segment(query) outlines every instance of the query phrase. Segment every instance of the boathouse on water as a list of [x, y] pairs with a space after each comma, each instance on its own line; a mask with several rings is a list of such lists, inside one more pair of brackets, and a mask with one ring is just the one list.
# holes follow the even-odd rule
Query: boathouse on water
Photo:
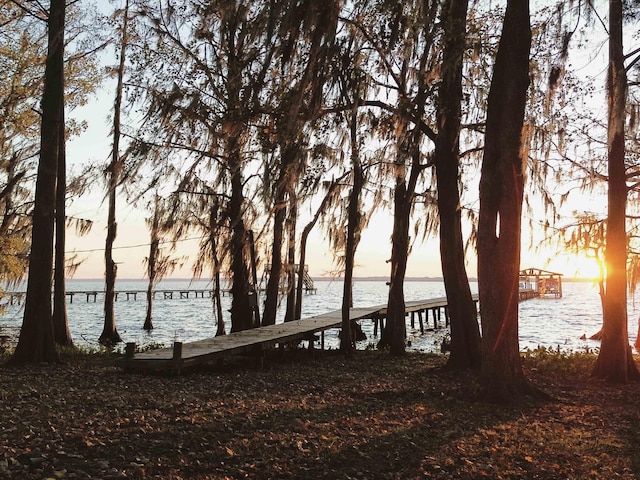
[[562, 278], [563, 274], [535, 268], [529, 268], [519, 271], [519, 286], [521, 292], [526, 291], [532, 293], [531, 297], [547, 297], [562, 298]]

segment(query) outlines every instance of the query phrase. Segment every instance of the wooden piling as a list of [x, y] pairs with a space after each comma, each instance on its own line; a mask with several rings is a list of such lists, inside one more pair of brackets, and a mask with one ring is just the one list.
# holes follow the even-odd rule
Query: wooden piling
[[125, 359], [131, 359], [134, 357], [136, 348], [136, 343], [134, 342], [127, 342], [125, 346]]
[[180, 360], [182, 357], [183, 343], [181, 342], [177, 342], [177, 341], [173, 343], [173, 360]]

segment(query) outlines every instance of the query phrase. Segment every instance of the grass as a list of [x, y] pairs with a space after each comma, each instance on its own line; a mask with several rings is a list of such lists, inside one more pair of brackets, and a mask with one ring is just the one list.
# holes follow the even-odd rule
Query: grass
[[0, 478], [156, 478], [169, 479], [284, 478], [379, 479], [434, 478], [604, 478], [635, 478], [640, 475], [639, 426], [640, 384], [611, 386], [589, 378], [594, 354], [565, 354], [541, 349], [523, 353], [525, 371], [530, 380], [556, 399], [549, 402], [536, 401], [502, 408], [475, 400], [476, 380], [473, 374], [453, 374], [443, 371], [444, 356], [415, 353], [397, 359], [378, 351], [359, 351], [348, 359], [333, 351], [311, 357], [304, 352], [292, 350], [286, 356], [269, 360], [261, 370], [237, 364], [201, 370], [179, 377], [124, 373], [116, 364], [119, 355], [100, 352], [65, 354], [64, 365], [0, 369], [2, 408], [0, 412]]

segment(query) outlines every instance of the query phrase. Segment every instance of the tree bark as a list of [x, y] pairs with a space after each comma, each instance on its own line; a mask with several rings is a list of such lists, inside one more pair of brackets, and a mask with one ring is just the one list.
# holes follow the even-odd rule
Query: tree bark
[[55, 343], [52, 316], [52, 283], [54, 228], [54, 210], [56, 195], [56, 182], [61, 135], [64, 103], [64, 34], [66, 9], [65, 0], [51, 0], [48, 23], [48, 51], [45, 69], [44, 88], [42, 102], [42, 119], [40, 157], [38, 167], [33, 218], [31, 249], [24, 316], [19, 340], [10, 362], [12, 364], [48, 362], [56, 362], [60, 361]]
[[216, 332], [216, 336], [221, 336], [226, 334], [226, 330], [223, 315], [221, 301], [220, 274], [220, 263], [218, 253], [217, 237], [218, 223], [218, 199], [216, 198], [210, 212], [209, 225], [209, 240], [211, 251], [213, 271], [213, 279], [214, 281], [213, 290], [214, 313], [217, 325]]
[[[113, 132], [112, 159], [107, 171], [108, 177], [108, 207], [107, 234], [105, 244], [105, 285], [104, 308], [105, 316], [103, 330], [98, 342], [107, 345], [113, 345], [122, 341], [117, 331], [114, 306], [115, 298], [115, 286], [117, 274], [117, 266], [113, 258], [113, 247], [117, 234], [116, 211], [116, 192], [120, 177], [122, 163], [119, 152], [121, 121], [120, 122], [123, 87], [123, 83], [128, 35], [129, 0], [127, 0], [124, 7], [119, 63], [117, 75], [116, 95], [114, 105]], [[145, 320], [145, 329], [152, 329], [150, 317]], [[151, 299], [147, 298], [147, 316], [150, 315], [149, 307]]]
[[296, 300], [295, 277], [295, 257], [296, 235], [297, 218], [298, 214], [297, 196], [295, 192], [295, 186], [291, 185], [289, 192], [289, 210], [286, 223], [288, 236], [287, 241], [287, 268], [286, 272], [287, 278], [287, 288], [286, 307], [284, 321], [289, 322], [295, 320]]
[[231, 195], [228, 207], [229, 220], [232, 231], [230, 247], [232, 282], [231, 287], [232, 300], [231, 305], [231, 332], [240, 331], [256, 327], [254, 323], [253, 314], [249, 301], [249, 275], [247, 257], [247, 232], [243, 218], [244, 197], [243, 193], [242, 162], [238, 139], [242, 137], [244, 132], [240, 121], [232, 121], [230, 125], [226, 149], [231, 181]]
[[159, 235], [160, 222], [159, 215], [159, 197], [156, 197], [153, 216], [151, 224], [149, 255], [147, 263], [148, 286], [147, 289], [147, 305], [144, 325], [142, 329], [149, 331], [153, 329], [153, 292], [157, 279], [157, 275], [158, 271], [157, 267], [158, 261], [160, 240]]
[[387, 306], [387, 321], [377, 348], [389, 347], [392, 355], [400, 356], [405, 353], [406, 324], [405, 319], [404, 281], [408, 259], [409, 243], [409, 220], [412, 200], [408, 197], [412, 196], [408, 191], [405, 173], [404, 160], [398, 160], [397, 163], [399, 171], [396, 177], [396, 185], [394, 191], [394, 211], [392, 237], [391, 268], [389, 291]]
[[405, 351], [406, 327], [405, 314], [406, 308], [404, 296], [404, 280], [408, 261], [409, 241], [409, 222], [411, 202], [407, 202], [407, 192], [406, 185], [404, 180], [396, 186], [394, 204], [394, 220], [392, 238], [391, 270], [389, 295], [387, 309], [387, 322], [385, 329], [392, 355], [403, 355]]
[[522, 371], [518, 339], [518, 305], [521, 216], [524, 184], [522, 134], [529, 77], [529, 57], [531, 34], [528, 1], [509, 0], [507, 6], [488, 99], [484, 154], [481, 171], [480, 188], [480, 207], [478, 231], [478, 276], [482, 331], [482, 349], [481, 386], [486, 396], [497, 401], [508, 401], [532, 391]]
[[73, 347], [73, 342], [69, 328], [66, 301], [65, 268], [66, 220], [66, 160], [64, 104], [61, 110], [62, 117], [60, 133], [56, 193], [55, 230], [55, 253], [53, 314], [54, 336], [57, 345], [68, 347]]
[[593, 372], [594, 376], [613, 382], [621, 383], [640, 378], [640, 374], [633, 358], [628, 336], [626, 277], [627, 248], [626, 213], [627, 191], [625, 165], [625, 129], [627, 90], [627, 80], [624, 62], [623, 41], [623, 0], [609, 0], [609, 59], [607, 84], [608, 100], [608, 209], [605, 258], [606, 266], [606, 281], [603, 308], [603, 323], [601, 348]]
[[353, 183], [349, 197], [346, 244], [345, 249], [345, 265], [342, 306], [342, 333], [340, 343], [341, 351], [348, 354], [355, 350], [355, 337], [350, 318], [350, 309], [353, 305], [353, 274], [355, 263], [355, 255], [360, 238], [361, 220], [360, 204], [362, 191], [364, 187], [364, 175], [361, 162], [357, 136], [357, 113], [355, 110], [352, 114], [350, 130], [351, 144], [351, 162], [353, 174]]
[[281, 161], [282, 162], [279, 176], [275, 184], [276, 193], [274, 201], [274, 211], [271, 256], [271, 263], [267, 285], [265, 303], [262, 320], [262, 325], [272, 325], [276, 323], [276, 317], [278, 301], [280, 290], [280, 282], [282, 274], [282, 248], [284, 236], [284, 226], [287, 212], [286, 203], [286, 187], [285, 185], [287, 173], [286, 162], [285, 157], [287, 153], [283, 153]]
[[317, 220], [313, 220], [303, 227], [303, 230], [300, 241], [300, 249], [298, 271], [298, 275], [296, 281], [296, 295], [294, 319], [299, 320], [301, 317], [304, 281], [306, 254], [306, 248], [309, 235]]
[[447, 365], [450, 369], [480, 369], [480, 336], [475, 303], [472, 297], [465, 265], [460, 199], [458, 184], [459, 178], [459, 137], [461, 121], [462, 83], [462, 68], [465, 45], [466, 18], [468, 4], [467, 0], [447, 0], [443, 7], [443, 23], [445, 30], [445, 40], [442, 64], [442, 81], [438, 97], [437, 116], [438, 131], [435, 148], [435, 158], [440, 224], [440, 253], [442, 269], [449, 309], [451, 336], [451, 350]]

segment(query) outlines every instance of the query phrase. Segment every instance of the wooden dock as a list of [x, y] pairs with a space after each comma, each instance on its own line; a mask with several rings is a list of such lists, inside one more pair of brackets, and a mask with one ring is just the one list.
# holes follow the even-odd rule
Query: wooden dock
[[[186, 368], [209, 363], [237, 354], [269, 348], [275, 345], [304, 340], [309, 340], [310, 349], [314, 348], [316, 334], [320, 333], [320, 348], [324, 350], [324, 332], [329, 329], [340, 328], [342, 323], [341, 311], [337, 310], [306, 319], [236, 332], [227, 335], [186, 343], [177, 342], [171, 347], [136, 354], [136, 344], [127, 344], [125, 355], [124, 366], [126, 370], [142, 370], [179, 372]], [[425, 333], [423, 318], [428, 321], [429, 311], [432, 312], [434, 329], [442, 326], [441, 321], [444, 311], [445, 325], [448, 325], [447, 297], [426, 300], [408, 301], [405, 305], [405, 315], [411, 315], [412, 328], [414, 324], [414, 315], [418, 315], [422, 333]], [[349, 317], [353, 321], [367, 319], [376, 321], [374, 333], [386, 317], [386, 305], [363, 308], [351, 308]], [[478, 296], [474, 295], [474, 300], [478, 301]]]
[[[169, 289], [153, 290], [152, 294], [153, 298], [174, 299], [211, 298], [213, 295], [213, 289], [198, 289], [189, 288], [185, 289]], [[98, 298], [104, 299], [105, 290], [88, 290], [84, 291], [65, 291], [69, 303], [73, 303], [75, 295], [85, 299], [87, 303], [96, 303]], [[147, 290], [115, 290], [115, 301], [123, 300], [130, 301], [134, 301], [139, 299], [146, 300]], [[4, 296], [8, 299], [8, 304], [12, 305], [16, 304], [20, 305], [26, 297], [26, 292], [5, 292]], [[230, 295], [231, 288], [224, 288], [220, 290], [221, 296], [225, 296]], [[315, 294], [318, 289], [304, 287], [304, 292], [310, 294]]]
[[[316, 333], [321, 333], [321, 348], [324, 348], [324, 331], [334, 328], [339, 328], [342, 322], [341, 311], [334, 311], [306, 319], [289, 322], [246, 330], [212, 338], [186, 343], [175, 342], [173, 347], [160, 349], [141, 353], [135, 353], [135, 344], [127, 344], [125, 355], [124, 366], [126, 370], [165, 371], [178, 373], [184, 369], [198, 365], [210, 363], [229, 356], [272, 347], [276, 345], [303, 340], [310, 340], [310, 348], [313, 348]], [[351, 308], [350, 313], [350, 319], [355, 320], [372, 317], [375, 313], [381, 310], [383, 306], [364, 308]]]
[[[155, 290], [152, 292], [153, 298], [174, 299], [209, 298], [213, 297], [213, 289], [167, 289]], [[87, 303], [96, 303], [99, 298], [104, 298], [105, 290], [88, 290], [84, 291], [65, 291], [69, 303], [73, 303], [75, 296], [84, 297]], [[140, 299], [146, 300], [147, 290], [117, 290], [115, 293], [115, 301], [123, 300], [130, 301], [134, 301]], [[16, 304], [20, 305], [26, 297], [26, 292], [5, 292], [4, 297], [8, 299], [7, 304], [12, 305]], [[230, 288], [221, 289], [221, 295], [225, 296], [230, 294]]]

